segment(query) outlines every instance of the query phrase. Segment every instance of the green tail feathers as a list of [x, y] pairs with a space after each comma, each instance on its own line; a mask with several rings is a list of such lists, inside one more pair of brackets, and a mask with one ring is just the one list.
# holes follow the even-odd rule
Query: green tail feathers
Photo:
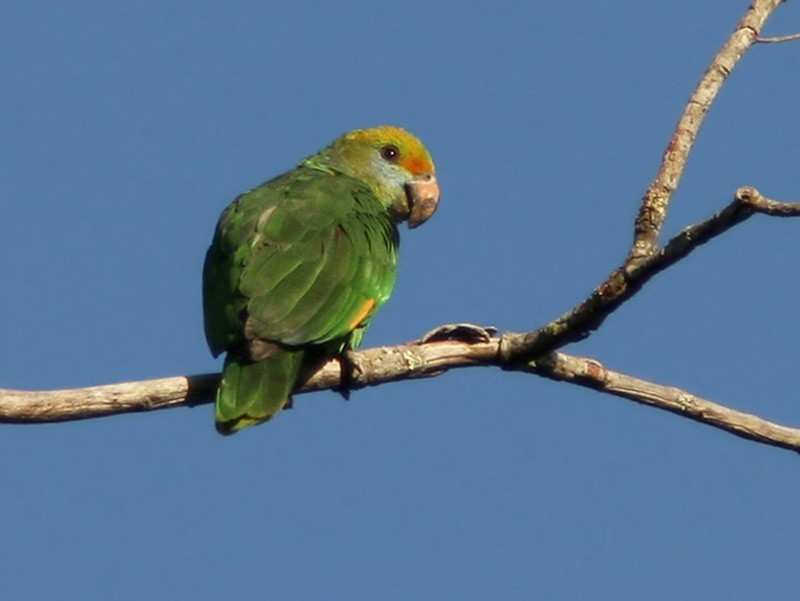
[[216, 427], [221, 434], [232, 434], [243, 428], [264, 422], [284, 408], [295, 385], [302, 362], [304, 351], [280, 350], [272, 356], [260, 361], [254, 362], [245, 361], [231, 353], [226, 356], [222, 378], [217, 394], [215, 411]]

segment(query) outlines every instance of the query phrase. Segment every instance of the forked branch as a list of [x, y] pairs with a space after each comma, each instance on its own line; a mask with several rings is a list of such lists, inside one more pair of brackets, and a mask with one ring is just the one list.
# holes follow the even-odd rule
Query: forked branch
[[725, 82], [746, 51], [756, 42], [766, 21], [783, 0], [755, 0], [749, 8], [731, 35], [711, 62], [689, 99], [665, 151], [657, 174], [645, 193], [635, 224], [635, 237], [625, 264], [632, 264], [645, 259], [657, 251], [658, 241], [671, 199], [678, 186], [697, 135], [711, 106]]
[[[645, 193], [635, 223], [633, 242], [625, 262], [608, 276], [586, 300], [543, 327], [533, 331], [471, 340], [441, 340], [370, 349], [350, 354], [347, 361], [355, 367], [346, 379], [350, 387], [359, 388], [391, 382], [439, 375], [451, 369], [478, 366], [493, 366], [568, 382], [669, 411], [755, 441], [800, 452], [800, 429], [778, 425], [753, 415], [730, 409], [676, 388], [664, 386], [607, 369], [597, 361], [556, 352], [560, 348], [589, 336], [609, 315], [638, 292], [653, 277], [683, 259], [694, 250], [757, 213], [781, 217], [800, 217], [800, 204], [767, 199], [756, 188], [739, 188], [732, 202], [707, 219], [684, 229], [661, 247], [658, 242], [671, 198], [677, 187], [703, 120], [721, 87], [742, 56], [755, 42], [774, 42], [800, 38], [792, 35], [780, 38], [760, 38], [761, 28], [782, 0], [755, 0], [712, 62], [692, 94], [668, 144], [656, 176]], [[216, 373], [69, 390], [37, 392], [0, 390], [0, 423], [37, 423], [81, 419], [183, 406], [192, 406], [211, 402], [220, 377]], [[332, 359], [309, 374], [298, 393], [337, 388], [342, 382], [340, 361]]]

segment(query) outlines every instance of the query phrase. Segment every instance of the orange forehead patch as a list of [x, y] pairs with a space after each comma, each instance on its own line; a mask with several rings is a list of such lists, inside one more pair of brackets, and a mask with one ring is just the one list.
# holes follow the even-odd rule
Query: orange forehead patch
[[415, 175], [434, 173], [435, 169], [433, 162], [427, 150], [417, 137], [399, 127], [389, 125], [365, 129], [355, 130], [345, 135], [345, 138], [355, 141], [363, 142], [376, 146], [391, 144], [396, 145], [400, 152], [399, 164], [406, 170]]
[[403, 154], [399, 163], [402, 167], [412, 174], [417, 175], [429, 174], [434, 172], [434, 167], [432, 161], [426, 152], [424, 155], [408, 154]]

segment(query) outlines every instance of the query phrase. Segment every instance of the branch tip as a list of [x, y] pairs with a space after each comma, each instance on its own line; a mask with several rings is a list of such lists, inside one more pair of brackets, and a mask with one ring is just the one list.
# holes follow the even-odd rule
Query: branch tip
[[735, 198], [736, 202], [746, 206], [756, 212], [771, 216], [784, 217], [795, 217], [800, 216], [800, 202], [788, 202], [771, 199], [764, 196], [754, 187], [746, 186], [740, 188], [736, 191]]
[[761, 193], [756, 188], [749, 186], [743, 186], [736, 190], [735, 195], [735, 200], [743, 204], [752, 205], [758, 201], [761, 197]]

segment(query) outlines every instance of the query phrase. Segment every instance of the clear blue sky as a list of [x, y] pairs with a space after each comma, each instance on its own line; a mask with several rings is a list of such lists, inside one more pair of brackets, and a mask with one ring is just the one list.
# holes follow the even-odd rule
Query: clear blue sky
[[[0, 10], [0, 224], [0, 331], [4, 348], [0, 387], [36, 389], [82, 386], [219, 370], [204, 342], [199, 288], [202, 262], [218, 214], [238, 193], [281, 172], [350, 128], [387, 123], [403, 125], [424, 139], [437, 161], [443, 197], [439, 213], [418, 231], [404, 231], [398, 287], [365, 339], [367, 346], [405, 342], [442, 323], [470, 321], [516, 330], [533, 329], [580, 301], [622, 259], [630, 241], [633, 215], [689, 92], [746, 7], [748, 1], [490, 2], [72, 2], [5, 0]], [[800, 474], [797, 455], [753, 443], [632, 403], [528, 376], [478, 369], [356, 392], [349, 403], [332, 393], [301, 396], [293, 409], [266, 426], [224, 440], [214, 432], [210, 406], [55, 425], [0, 427], [0, 598], [10, 600], [205, 599], [664, 599], [786, 598], [796, 593]], [[800, 424], [798, 377], [798, 221], [754, 218], [657, 279], [588, 341], [568, 349], [626, 371], [789, 423]], [[777, 198], [800, 200], [797, 160], [800, 43], [757, 47], [741, 63], [707, 120], [666, 226], [671, 233], [727, 204], [736, 188], [748, 183]], [[800, 4], [788, 3], [768, 25], [770, 34], [800, 31]]]

